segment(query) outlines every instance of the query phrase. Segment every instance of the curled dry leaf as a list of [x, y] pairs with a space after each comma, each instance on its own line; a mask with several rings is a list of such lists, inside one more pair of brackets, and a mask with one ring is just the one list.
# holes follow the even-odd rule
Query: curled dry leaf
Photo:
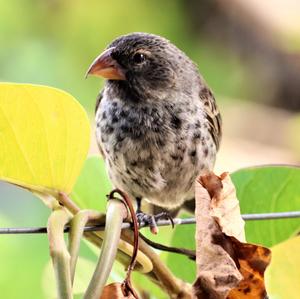
[[236, 193], [235, 187], [232, 182], [228, 173], [224, 173], [219, 177], [214, 175], [210, 178], [214, 181], [218, 181], [221, 186], [215, 189], [215, 194], [213, 194], [211, 204], [211, 210], [210, 214], [217, 222], [221, 228], [222, 232], [228, 236], [232, 236], [242, 242], [246, 242], [245, 235], [244, 227], [245, 223], [241, 216], [239, 202], [237, 198]]
[[118, 299], [135, 299], [135, 298], [130, 292], [127, 296], [125, 292], [124, 293], [124, 288], [122, 283], [112, 283], [106, 286], [105, 287], [101, 296], [100, 299], [113, 299], [111, 298]]
[[270, 261], [270, 250], [260, 246], [245, 243], [244, 226], [244, 222], [241, 217], [239, 203], [236, 197], [235, 188], [230, 179], [228, 173], [224, 173], [219, 177], [212, 173], [202, 176], [196, 184], [196, 218], [197, 222], [196, 237], [196, 245], [197, 279], [194, 285], [195, 293], [197, 298], [216, 299], [227, 299], [248, 298], [257, 299], [264, 298], [266, 294], [264, 285], [263, 274], [265, 269]]
[[237, 287], [230, 291], [228, 299], [263, 299], [267, 296], [264, 282], [264, 273], [271, 260], [271, 251], [267, 248], [260, 246], [252, 244], [242, 243], [232, 237], [230, 237], [231, 242], [236, 256], [234, 257], [238, 260], [239, 269], [243, 276], [243, 280], [239, 284]]
[[237, 286], [242, 279], [242, 275], [238, 270], [234, 261], [231, 257], [231, 253], [233, 253], [233, 248], [222, 232], [219, 225], [211, 215], [211, 208], [212, 202], [211, 198], [215, 198], [216, 204], [219, 200], [222, 192], [222, 185], [219, 180], [214, 176], [210, 177], [206, 176], [201, 178], [201, 182], [207, 186], [206, 190], [198, 181], [196, 184], [196, 208], [195, 213], [197, 225], [196, 226], [196, 253], [197, 279], [194, 285], [196, 297], [200, 299], [206, 299], [210, 298], [217, 299], [222, 299], [226, 298], [231, 289]]

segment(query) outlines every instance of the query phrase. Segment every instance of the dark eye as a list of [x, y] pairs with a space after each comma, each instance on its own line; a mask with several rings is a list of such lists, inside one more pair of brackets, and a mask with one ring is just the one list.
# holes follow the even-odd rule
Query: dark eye
[[136, 53], [133, 55], [133, 59], [134, 63], [139, 64], [143, 63], [144, 62], [146, 58], [144, 54], [140, 53]]

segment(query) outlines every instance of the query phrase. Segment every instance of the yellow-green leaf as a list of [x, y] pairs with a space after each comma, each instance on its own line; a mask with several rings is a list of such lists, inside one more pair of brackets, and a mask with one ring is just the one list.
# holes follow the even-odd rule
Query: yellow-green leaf
[[267, 290], [270, 299], [298, 299], [300, 292], [300, 237], [295, 237], [272, 247], [272, 258], [271, 263], [267, 270], [265, 274], [265, 278]]
[[0, 179], [38, 191], [45, 190], [49, 192], [56, 191], [62, 191], [70, 193], [86, 157], [90, 141], [90, 127], [86, 113], [77, 101], [70, 95], [60, 90], [49, 87], [24, 84], [0, 83]]

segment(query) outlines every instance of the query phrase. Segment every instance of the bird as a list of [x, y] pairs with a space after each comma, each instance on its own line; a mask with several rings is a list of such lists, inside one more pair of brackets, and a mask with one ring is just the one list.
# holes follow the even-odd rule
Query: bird
[[106, 169], [114, 186], [127, 193], [131, 198], [136, 199], [138, 210], [141, 214], [141, 200], [145, 199], [154, 205], [170, 211], [179, 208], [189, 201], [194, 200], [194, 188], [195, 180], [198, 176], [212, 171], [214, 166], [222, 135], [222, 122], [220, 113], [217, 107], [215, 97], [198, 70], [197, 66], [185, 53], [164, 37], [149, 33], [137, 32], [118, 37], [108, 45], [104, 51], [94, 60], [88, 69], [87, 74], [102, 77], [106, 79], [104, 86], [97, 98], [95, 118], [96, 126], [96, 137], [99, 148], [105, 160]]

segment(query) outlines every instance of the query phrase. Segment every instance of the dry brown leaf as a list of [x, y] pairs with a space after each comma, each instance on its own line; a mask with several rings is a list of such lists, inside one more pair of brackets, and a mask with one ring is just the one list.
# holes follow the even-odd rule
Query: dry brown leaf
[[202, 183], [208, 186], [206, 190], [198, 181], [196, 184], [196, 207], [195, 214], [197, 222], [196, 233], [196, 253], [197, 279], [194, 285], [197, 298], [204, 299], [222, 299], [226, 298], [231, 289], [237, 286], [242, 279], [242, 275], [238, 270], [234, 260], [230, 257], [233, 250], [230, 241], [227, 240], [221, 230], [219, 225], [211, 215], [211, 207], [212, 203], [211, 196], [218, 201], [222, 192], [222, 185], [220, 180], [217, 176], [207, 177], [201, 177]]
[[212, 173], [208, 174], [208, 175], [200, 177], [201, 183], [208, 192], [211, 198], [210, 211], [210, 215], [215, 218], [215, 219], [220, 226], [223, 233], [224, 233], [228, 236], [232, 236], [242, 242], [245, 242], [244, 221], [241, 216], [239, 204], [236, 194], [235, 186], [233, 184], [228, 173], [224, 173], [219, 177]]
[[243, 276], [243, 279], [236, 288], [232, 290], [229, 294], [228, 299], [263, 299], [267, 296], [264, 281], [264, 273], [271, 260], [271, 250], [267, 248], [257, 245], [245, 243], [242, 243], [235, 239], [231, 237], [231, 241], [233, 245], [235, 254], [238, 261], [240, 267], [239, 269]]
[[197, 221], [196, 238], [196, 245], [197, 279], [194, 285], [196, 296], [201, 299], [232, 299], [243, 298], [260, 299], [265, 297], [265, 290], [263, 276], [264, 271], [270, 261], [270, 250], [260, 246], [245, 243], [244, 222], [241, 217], [239, 203], [236, 197], [235, 188], [227, 172], [219, 177], [212, 173], [205, 176], [202, 176], [196, 184], [196, 217]]
[[101, 299], [110, 299], [114, 298], [115, 299], [135, 299], [135, 298], [130, 292], [128, 295], [124, 295], [124, 288], [122, 283], [112, 283], [106, 286], [105, 287], [100, 298]]

